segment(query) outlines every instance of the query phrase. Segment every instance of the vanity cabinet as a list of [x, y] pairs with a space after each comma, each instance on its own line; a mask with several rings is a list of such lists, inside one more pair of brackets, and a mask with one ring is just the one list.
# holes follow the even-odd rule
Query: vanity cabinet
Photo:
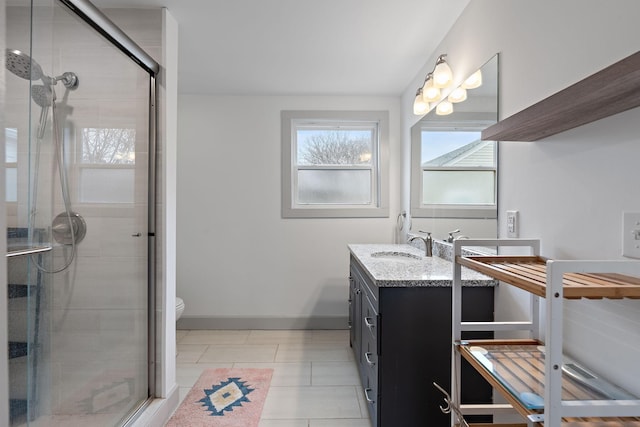
[[[446, 387], [449, 383], [451, 375], [451, 286], [408, 286], [378, 287], [368, 274], [366, 269], [352, 254], [350, 262], [349, 318], [350, 330], [350, 342], [359, 371], [364, 394], [373, 427], [430, 427], [449, 426], [449, 415], [443, 414], [439, 408], [443, 403], [441, 393], [433, 386], [433, 382]], [[476, 286], [463, 288], [463, 297], [465, 304], [464, 318], [469, 321], [493, 321], [494, 298], [493, 286]], [[492, 388], [468, 365], [464, 365], [463, 400], [469, 403], [487, 403], [492, 401]], [[491, 338], [493, 334], [475, 332], [470, 338]], [[480, 422], [491, 422], [491, 417], [484, 416], [474, 419]]]

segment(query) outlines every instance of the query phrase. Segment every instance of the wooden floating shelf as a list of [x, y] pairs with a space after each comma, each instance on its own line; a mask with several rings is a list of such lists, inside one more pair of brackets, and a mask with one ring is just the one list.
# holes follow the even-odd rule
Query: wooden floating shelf
[[507, 141], [536, 141], [579, 126], [640, 106], [640, 51], [639, 51], [527, 108], [489, 127], [482, 131], [482, 140]]
[[[467, 267], [527, 291], [541, 297], [546, 297], [546, 259], [539, 256], [473, 256], [469, 257], [456, 257], [456, 261], [463, 266]], [[577, 299], [581, 298], [594, 299], [607, 298], [611, 299], [630, 298], [636, 299], [640, 298], [640, 278], [618, 274], [605, 274], [569, 273], [564, 275], [563, 282], [563, 297], [569, 299]]]

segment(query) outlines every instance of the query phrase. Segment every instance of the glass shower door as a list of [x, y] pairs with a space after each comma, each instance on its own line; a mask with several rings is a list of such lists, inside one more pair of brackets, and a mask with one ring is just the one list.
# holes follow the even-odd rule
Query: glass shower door
[[[7, 74], [8, 111], [6, 121], [10, 143], [4, 160], [11, 180], [7, 202], [9, 230], [52, 250], [24, 257], [9, 269], [9, 278], [25, 272], [31, 281], [17, 309], [9, 312], [11, 327], [28, 350], [16, 357], [10, 386], [17, 408], [11, 419], [11, 426], [85, 425], [94, 427], [122, 425], [149, 397], [149, 280], [148, 276], [149, 168], [149, 126], [150, 74], [59, 3], [53, 2], [7, 7], [7, 47], [18, 50], [31, 69], [41, 68], [41, 75], [31, 79]], [[77, 84], [66, 84], [70, 73], [77, 78]]]
[[[65, 119], [60, 130], [68, 146], [69, 191], [73, 196], [72, 210], [83, 217], [87, 227], [86, 236], [78, 245], [73, 268], [52, 278], [51, 331], [52, 395], [56, 396], [51, 408], [54, 416], [86, 419], [90, 426], [114, 426], [120, 424], [148, 398], [148, 282], [147, 271], [149, 131], [149, 74], [84, 23], [59, 5], [54, 10], [54, 68], [57, 73], [76, 72], [80, 82], [78, 88], [60, 97], [67, 102], [59, 110]], [[59, 197], [54, 203], [54, 216], [64, 211], [63, 201]], [[63, 259], [56, 259], [54, 264], [62, 263]]]

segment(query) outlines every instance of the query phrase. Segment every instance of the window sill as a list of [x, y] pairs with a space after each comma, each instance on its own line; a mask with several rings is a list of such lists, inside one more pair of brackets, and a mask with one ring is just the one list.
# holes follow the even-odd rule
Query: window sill
[[304, 208], [290, 209], [284, 208], [282, 212], [282, 218], [286, 219], [291, 218], [389, 218], [389, 208], [341, 208], [331, 207], [329, 208]]
[[423, 207], [419, 208], [413, 207], [411, 209], [411, 216], [414, 218], [450, 218], [473, 219], [497, 219], [497, 209], [495, 206], [481, 207], [465, 207], [443, 206], [438, 206], [436, 207]]

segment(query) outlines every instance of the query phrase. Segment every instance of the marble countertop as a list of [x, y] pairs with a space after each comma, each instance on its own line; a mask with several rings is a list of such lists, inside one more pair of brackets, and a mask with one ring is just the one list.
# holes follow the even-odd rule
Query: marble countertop
[[[451, 262], [437, 256], [425, 257], [424, 251], [407, 244], [349, 244], [348, 248], [378, 287], [402, 287], [451, 286], [453, 267]], [[463, 286], [495, 286], [498, 282], [485, 275], [463, 267], [462, 272]], [[400, 254], [395, 256], [390, 254]]]

